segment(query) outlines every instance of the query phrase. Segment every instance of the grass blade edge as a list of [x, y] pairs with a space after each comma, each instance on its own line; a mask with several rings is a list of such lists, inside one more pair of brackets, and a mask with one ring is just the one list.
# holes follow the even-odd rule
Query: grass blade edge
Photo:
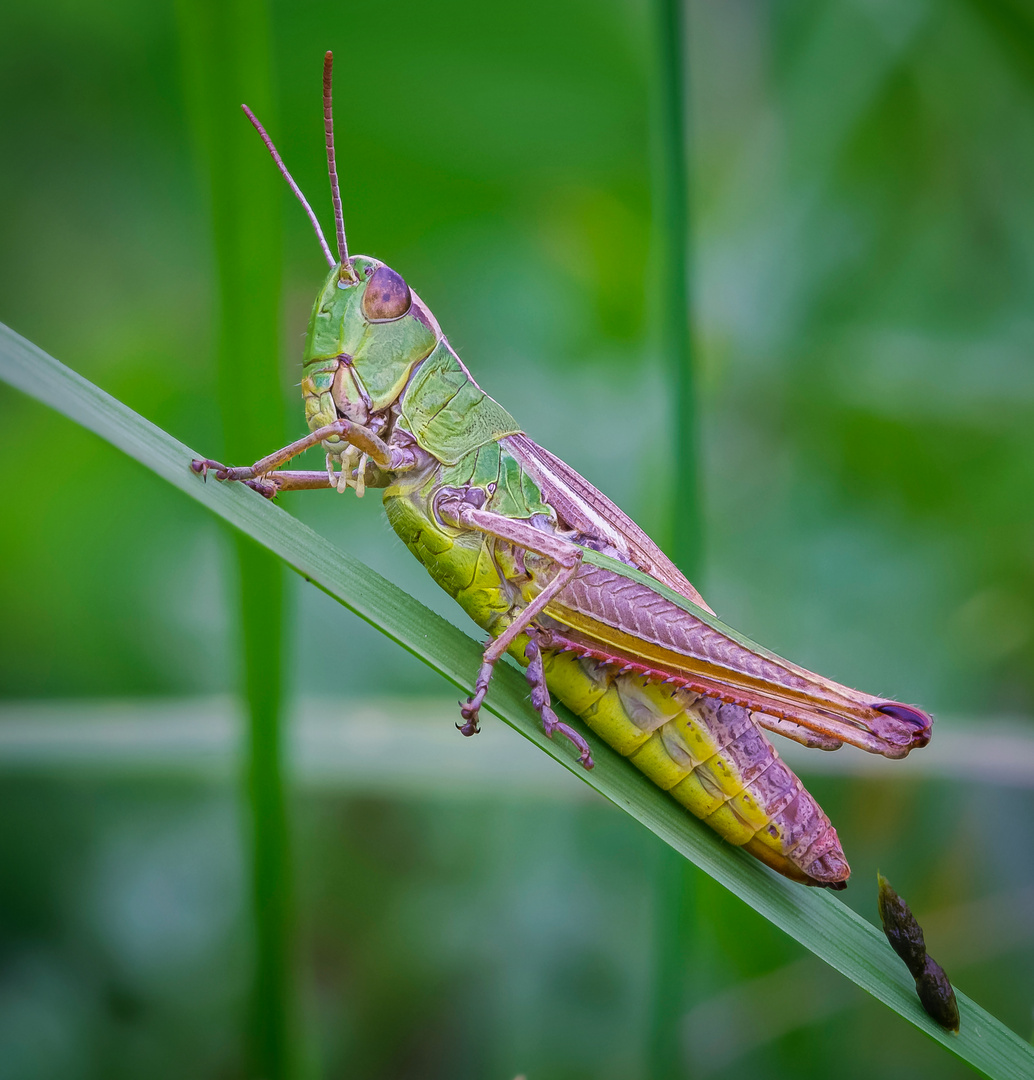
[[[963, 1027], [957, 1036], [942, 1030], [923, 1013], [907, 975], [878, 930], [831, 894], [803, 888], [777, 876], [697, 822], [616, 753], [593, 738], [597, 768], [586, 774], [566, 745], [547, 740], [528, 701], [525, 681], [516, 670], [499, 671], [485, 707], [726, 887], [779, 928], [968, 1064], [995, 1080], [1017, 1080], [1034, 1075], [1034, 1048], [963, 994], [958, 994]], [[0, 322], [0, 378], [107, 440], [287, 562], [292, 568], [467, 692], [479, 665], [481, 647], [468, 636], [276, 506], [243, 487], [202, 482], [188, 467], [194, 452]]]

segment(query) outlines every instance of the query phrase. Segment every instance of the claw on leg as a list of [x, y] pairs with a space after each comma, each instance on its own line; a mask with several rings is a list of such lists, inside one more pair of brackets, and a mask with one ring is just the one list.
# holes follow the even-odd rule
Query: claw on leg
[[215, 470], [217, 479], [224, 479], [229, 471], [227, 467], [221, 463], [212, 459], [194, 459], [191, 463], [191, 469], [196, 473], [200, 475], [204, 481], [207, 481], [207, 475], [210, 470]]
[[478, 714], [487, 692], [494, 668], [495, 660], [485, 660], [480, 668], [475, 686], [475, 694], [465, 702], [461, 702], [461, 715], [466, 722], [462, 725], [455, 725], [466, 737], [479, 733]]
[[560, 721], [552, 709], [539, 646], [534, 637], [530, 637], [524, 653], [529, 660], [526, 675], [531, 686], [531, 701], [540, 716], [545, 734], [551, 738], [555, 732], [559, 732], [570, 740], [579, 751], [579, 760], [584, 769], [592, 769], [594, 765], [589, 746], [585, 739], [569, 725]]
[[[207, 482], [208, 473], [213, 470], [217, 480], [224, 481], [235, 477], [230, 477], [234, 470], [213, 459], [194, 459], [191, 463], [191, 469]], [[254, 478], [240, 478], [243, 483], [268, 499], [273, 499], [279, 493], [279, 486], [274, 482], [261, 476]]]
[[455, 724], [456, 729], [460, 731], [465, 736], [469, 737], [480, 733], [480, 728], [475, 714], [472, 718], [467, 718], [467, 711], [463, 702], [460, 702], [461, 706], [461, 714], [465, 719], [464, 724]]
[[[548, 688], [546, 684], [540, 648], [532, 635], [525, 650], [529, 663], [526, 674], [531, 687], [531, 701], [540, 716], [545, 733], [551, 738], [557, 731], [570, 740], [579, 751], [579, 761], [585, 769], [592, 769], [594, 764], [588, 743], [575, 729], [560, 720], [552, 709]], [[486, 657], [479, 671], [473, 696], [460, 706], [464, 723], [455, 725], [466, 737], [479, 733], [478, 714], [487, 693], [497, 659], [486, 650]]]

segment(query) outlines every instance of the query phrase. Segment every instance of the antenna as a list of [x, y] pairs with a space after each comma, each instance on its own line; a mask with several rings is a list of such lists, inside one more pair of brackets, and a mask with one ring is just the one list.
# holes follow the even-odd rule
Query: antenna
[[332, 99], [332, 81], [333, 53], [328, 50], [324, 57], [323, 90], [324, 122], [328, 168], [333, 201], [338, 252], [342, 280], [349, 278], [354, 280], [347, 250], [338, 178], [336, 167], [333, 128]]
[[257, 131], [278, 168], [293, 192], [304, 208], [314, 228], [328, 264], [332, 267], [337, 265], [317, 218], [314, 212], [284, 164], [272, 141], [261, 124], [247, 105], [242, 103], [242, 109], [249, 120]]

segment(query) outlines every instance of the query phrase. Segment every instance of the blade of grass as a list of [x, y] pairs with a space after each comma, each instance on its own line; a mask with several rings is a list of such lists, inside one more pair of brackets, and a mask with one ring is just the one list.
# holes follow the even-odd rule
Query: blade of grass
[[[963, 994], [957, 994], [963, 1022], [958, 1036], [943, 1031], [921, 1010], [910, 978], [878, 930], [828, 892], [804, 888], [781, 878], [695, 820], [626, 761], [589, 733], [597, 768], [585, 773], [566, 740], [555, 744], [545, 736], [529, 701], [524, 675], [508, 666], [498, 671], [485, 707], [750, 905], [756, 911], [965, 1062], [994, 1080], [1023, 1080], [1034, 1074], [1034, 1048]], [[241, 486], [204, 483], [188, 469], [194, 452], [0, 323], [0, 378], [102, 437], [274, 553], [303, 576], [440, 673], [467, 694], [480, 664], [481, 645], [364, 565], [252, 491]], [[104, 479], [92, 479], [99, 497]]]
[[[178, 0], [177, 9], [184, 83], [196, 155], [209, 190], [217, 283], [218, 379], [225, 460], [251, 460], [284, 441], [285, 417], [279, 374], [280, 254], [280, 179], [238, 106], [246, 99], [269, 123], [271, 110], [269, 18], [267, 4], [253, 0]], [[244, 786], [247, 814], [254, 952], [246, 1037], [247, 1070], [251, 1076], [283, 1080], [297, 1074], [292, 947], [291, 872], [283, 759], [283, 570], [276, 557], [240, 533], [235, 534], [241, 689], [248, 716]]]

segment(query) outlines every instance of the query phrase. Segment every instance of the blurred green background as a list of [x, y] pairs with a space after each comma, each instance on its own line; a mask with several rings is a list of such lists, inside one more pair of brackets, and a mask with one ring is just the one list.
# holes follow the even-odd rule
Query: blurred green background
[[[689, 4], [695, 301], [700, 387], [706, 568], [699, 586], [720, 616], [782, 654], [849, 684], [931, 709], [951, 753], [866, 774], [855, 751], [792, 758], [837, 826], [856, 875], [844, 899], [874, 921], [877, 865], [914, 906], [933, 952], [960, 987], [1026, 1037], [1034, 1030], [1034, 199], [1034, 4], [1024, 0], [874, 0], [694, 3]], [[0, 593], [0, 1079], [244, 1076], [242, 1032], [252, 954], [241, 809], [232, 545], [203, 511], [93, 437], [0, 386], [0, 446], [4, 455]], [[292, 578], [287, 595], [299, 1071], [313, 1077], [647, 1077], [655, 959], [672, 927], [656, 921], [659, 842], [489, 720], [479, 741], [452, 733], [452, 689], [323, 595]], [[288, 165], [329, 228], [319, 91], [322, 51], [338, 57], [338, 148], [350, 248], [387, 260], [419, 291], [476, 377], [537, 439], [571, 463], [663, 541], [671, 503], [670, 415], [655, 331], [659, 272], [651, 223], [651, 30], [646, 0], [326, 4], [272, 3], [273, 111], [267, 122]], [[192, 141], [180, 24], [173, 2], [3, 3], [0, 12], [0, 318], [191, 446], [219, 450], [210, 205]], [[967, 1070], [700, 875], [692, 876], [680, 1032], [688, 1076], [953, 1077]], [[285, 497], [288, 509], [459, 624], [463, 621], [387, 528], [377, 500], [323, 494]], [[292, 438], [304, 433], [297, 367], [306, 320], [325, 267], [306, 219], [285, 189], [281, 373]], [[272, 168], [256, 138], [254, 168]]]

